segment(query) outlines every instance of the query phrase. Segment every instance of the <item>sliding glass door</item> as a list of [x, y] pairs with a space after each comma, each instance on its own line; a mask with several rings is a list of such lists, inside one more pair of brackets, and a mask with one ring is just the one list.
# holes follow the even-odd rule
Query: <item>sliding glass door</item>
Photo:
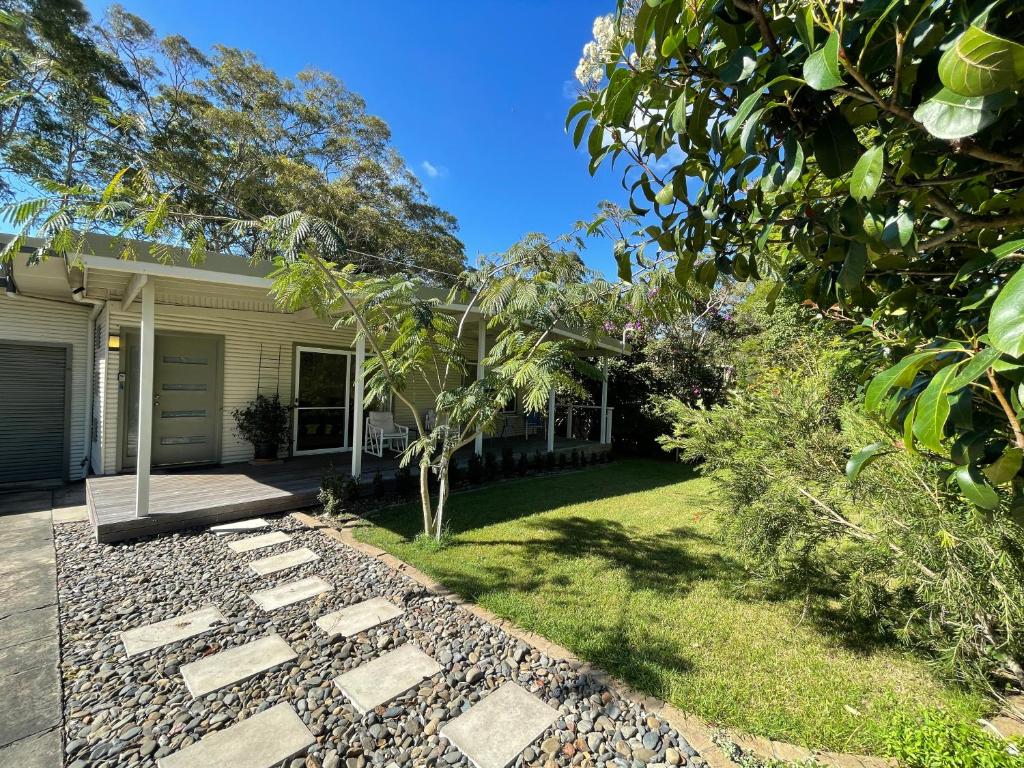
[[339, 350], [310, 347], [297, 347], [295, 359], [295, 409], [293, 423], [294, 455], [334, 452], [350, 449], [349, 418], [352, 365], [351, 353]]

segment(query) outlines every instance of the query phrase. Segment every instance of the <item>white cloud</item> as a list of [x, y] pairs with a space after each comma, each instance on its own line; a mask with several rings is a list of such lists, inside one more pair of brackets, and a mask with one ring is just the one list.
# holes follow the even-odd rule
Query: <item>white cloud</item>
[[434, 164], [424, 159], [421, 164], [421, 168], [428, 178], [442, 178], [448, 175], [448, 169], [444, 166]]

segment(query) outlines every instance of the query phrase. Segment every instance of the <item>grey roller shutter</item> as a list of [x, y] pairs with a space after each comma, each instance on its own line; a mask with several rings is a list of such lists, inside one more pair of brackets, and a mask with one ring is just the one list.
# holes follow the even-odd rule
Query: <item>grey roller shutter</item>
[[66, 478], [68, 463], [68, 403], [69, 351], [68, 347], [13, 343], [0, 340], [0, 485], [62, 480]]

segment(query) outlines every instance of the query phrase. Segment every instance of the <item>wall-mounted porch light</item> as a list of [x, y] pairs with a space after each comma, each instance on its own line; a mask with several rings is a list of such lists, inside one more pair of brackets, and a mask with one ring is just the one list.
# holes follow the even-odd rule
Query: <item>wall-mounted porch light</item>
[[119, 332], [111, 332], [108, 337], [107, 349], [110, 351], [119, 351], [120, 347], [120, 337]]

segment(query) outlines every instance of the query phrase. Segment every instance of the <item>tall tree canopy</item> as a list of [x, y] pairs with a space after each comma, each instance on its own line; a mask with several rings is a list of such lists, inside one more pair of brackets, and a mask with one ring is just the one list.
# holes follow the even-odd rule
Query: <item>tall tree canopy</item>
[[673, 269], [680, 284], [710, 287], [724, 275], [743, 280], [765, 276], [795, 287], [808, 302], [863, 336], [882, 371], [866, 389], [866, 404], [896, 429], [899, 439], [870, 446], [851, 462], [851, 476], [881, 452], [897, 449], [921, 451], [945, 461], [951, 485], [980, 508], [1021, 514], [1023, 433], [1024, 272], [1019, 271], [1024, 223], [1024, 109], [1019, 98], [1024, 75], [1024, 6], [1007, 0], [974, 3], [957, 0], [869, 0], [861, 3], [791, 0], [767, 4], [756, 0], [621, 0], [616, 13], [598, 20], [577, 72], [583, 91], [566, 120], [575, 144], [588, 146], [592, 172], [603, 162], [618, 160], [630, 206], [643, 224], [616, 246], [621, 277], [636, 281], [660, 265]]
[[[145, 21], [114, 5], [101, 25], [92, 25], [79, 0], [15, 0], [6, 4], [0, 31], [0, 78], [5, 84], [5, 97], [0, 106], [0, 162], [5, 196], [31, 197], [30, 186], [106, 187], [113, 177], [177, 208], [210, 218], [193, 218], [189, 231], [179, 233], [190, 245], [251, 255], [256, 247], [245, 228], [222, 226], [223, 219], [256, 219], [301, 210], [330, 224], [345, 237], [351, 259], [365, 268], [380, 271], [406, 266], [456, 274], [464, 264], [455, 217], [430, 203], [418, 181], [391, 146], [387, 124], [367, 112], [365, 102], [331, 74], [310, 70], [286, 80], [260, 63], [252, 53], [222, 46], [205, 55], [180, 36], [159, 37]], [[113, 214], [109, 226], [121, 224]]]

